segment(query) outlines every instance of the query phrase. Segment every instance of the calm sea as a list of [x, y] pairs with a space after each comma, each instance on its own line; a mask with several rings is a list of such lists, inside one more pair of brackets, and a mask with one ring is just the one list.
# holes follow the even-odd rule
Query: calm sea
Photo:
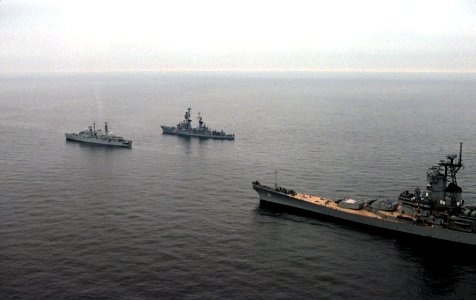
[[[436, 74], [334, 74], [175, 73], [171, 74], [109, 74], [4, 76], [0, 77], [0, 298], [45, 299], [63, 298], [156, 299], [361, 299], [476, 298], [476, 253], [423, 245], [400, 237], [387, 236], [308, 216], [260, 207], [258, 197], [251, 187], [253, 179], [272, 185], [277, 169], [279, 184], [299, 191], [335, 198], [347, 196], [395, 199], [401, 191], [425, 186], [426, 170], [449, 153], [456, 153], [463, 141], [463, 161], [467, 167], [460, 171], [459, 184], [463, 187], [466, 202], [476, 204], [476, 76]], [[236, 141], [197, 140], [162, 135], [160, 125], [179, 123], [187, 107], [191, 107], [193, 116], [199, 112], [210, 127], [236, 133]], [[106, 121], [113, 132], [133, 140], [133, 150], [96, 147], [65, 141], [64, 132], [79, 131], [94, 121], [100, 127]]]

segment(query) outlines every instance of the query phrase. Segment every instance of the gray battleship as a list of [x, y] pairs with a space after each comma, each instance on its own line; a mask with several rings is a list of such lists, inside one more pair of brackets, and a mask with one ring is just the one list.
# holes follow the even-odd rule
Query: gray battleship
[[193, 137], [206, 138], [226, 140], [235, 140], [235, 134], [227, 134], [222, 130], [220, 131], [212, 130], [204, 123], [202, 118], [198, 112], [198, 120], [199, 126], [195, 128], [192, 127], [191, 122], [192, 122], [191, 115], [191, 108], [188, 108], [186, 112], [183, 120], [175, 126], [169, 126], [161, 125], [164, 134], [169, 134], [188, 137]]
[[115, 135], [111, 132], [108, 131], [108, 126], [106, 121], [105, 124], [105, 129], [104, 133], [101, 129], [96, 130], [95, 122], [82, 131], [78, 133], [65, 133], [66, 140], [70, 141], [74, 141], [92, 144], [102, 145], [109, 146], [117, 147], [132, 148], [132, 140], [127, 140], [120, 136]]
[[456, 175], [463, 166], [462, 161], [462, 147], [460, 143], [460, 151], [458, 160], [456, 154], [448, 155], [446, 160], [441, 161], [427, 171], [427, 184], [425, 190], [421, 192], [417, 187], [414, 192], [404, 191], [398, 197], [398, 201], [392, 201], [384, 199], [376, 200], [359, 200], [351, 198], [347, 198], [336, 200], [327, 199], [312, 195], [298, 193], [293, 190], [278, 186], [276, 182], [274, 187], [263, 185], [257, 181], [252, 183], [253, 189], [259, 194], [260, 202], [293, 208], [319, 214], [336, 219], [366, 226], [404, 234], [436, 240], [454, 242], [462, 244], [476, 246], [476, 206], [466, 206], [462, 197], [462, 189], [457, 185]]

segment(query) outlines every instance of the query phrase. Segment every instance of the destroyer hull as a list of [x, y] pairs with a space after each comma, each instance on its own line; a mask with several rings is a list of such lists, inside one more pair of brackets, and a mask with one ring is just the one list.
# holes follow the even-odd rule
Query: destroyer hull
[[164, 134], [177, 135], [177, 136], [190, 137], [194, 137], [210, 139], [229, 140], [234, 140], [234, 135], [222, 135], [206, 134], [197, 132], [193, 132], [184, 130], [180, 130], [175, 127], [161, 126], [162, 129]]
[[[393, 220], [381, 217], [369, 216], [365, 214], [358, 213], [354, 210], [350, 209], [338, 209], [331, 207], [331, 205], [312, 203], [312, 196], [301, 194], [291, 195], [277, 191], [265, 186], [253, 184], [253, 187], [259, 195], [260, 201], [301, 210], [343, 221], [392, 232], [437, 240], [452, 242], [468, 245], [476, 246], [476, 234], [468, 232], [458, 231], [444, 228], [440, 226], [430, 226], [418, 225], [410, 221], [395, 219]], [[325, 203], [332, 202], [330, 200], [322, 202]]]
[[90, 144], [106, 146], [114, 147], [118, 147], [131, 149], [132, 147], [132, 142], [130, 143], [126, 143], [114, 141], [109, 141], [104, 139], [83, 137], [77, 134], [67, 133], [65, 133], [66, 140], [69, 141], [73, 141], [85, 143]]

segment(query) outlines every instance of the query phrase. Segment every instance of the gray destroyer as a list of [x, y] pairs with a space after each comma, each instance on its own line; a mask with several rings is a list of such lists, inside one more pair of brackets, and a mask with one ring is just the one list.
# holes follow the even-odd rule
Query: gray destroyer
[[462, 189], [457, 185], [456, 175], [463, 166], [461, 144], [458, 161], [456, 154], [447, 156], [447, 160], [441, 161], [427, 171], [427, 184], [425, 190], [421, 192], [417, 187], [413, 193], [404, 190], [398, 197], [398, 201], [380, 200], [360, 200], [349, 198], [335, 200], [327, 199], [312, 195], [298, 193], [291, 189], [288, 189], [278, 186], [276, 182], [274, 187], [263, 185], [257, 181], [252, 183], [253, 188], [259, 195], [261, 202], [284, 206], [311, 212], [345, 221], [394, 232], [443, 241], [454, 242], [461, 244], [476, 246], [476, 206], [466, 206], [462, 197]]
[[235, 140], [235, 134], [228, 134], [221, 130], [222, 131], [211, 130], [204, 122], [202, 118], [198, 112], [198, 120], [199, 126], [195, 128], [192, 127], [191, 122], [192, 122], [191, 115], [191, 108], [188, 108], [186, 112], [183, 120], [175, 126], [169, 126], [161, 125], [164, 134], [169, 134], [188, 137], [192, 137], [207, 138], [225, 140]]
[[66, 141], [75, 141], [85, 143], [100, 145], [118, 147], [128, 148], [132, 148], [132, 141], [123, 138], [123, 137], [115, 135], [111, 132], [108, 131], [108, 126], [106, 121], [105, 124], [105, 130], [103, 131], [100, 129], [96, 130], [95, 122], [82, 131], [78, 133], [65, 133]]

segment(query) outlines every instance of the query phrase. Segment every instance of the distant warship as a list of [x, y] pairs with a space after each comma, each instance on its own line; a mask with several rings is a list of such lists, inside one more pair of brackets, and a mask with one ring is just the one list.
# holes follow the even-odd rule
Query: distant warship
[[192, 127], [191, 122], [192, 122], [191, 115], [191, 108], [188, 108], [186, 112], [183, 120], [175, 126], [169, 126], [161, 125], [164, 134], [169, 134], [181, 136], [191, 137], [208, 138], [215, 139], [234, 140], [235, 136], [234, 134], [226, 134], [223, 130], [219, 131], [209, 129], [204, 123], [202, 118], [198, 112], [198, 120], [199, 126], [195, 128]]
[[132, 140], [127, 140], [120, 136], [115, 135], [111, 132], [108, 131], [108, 126], [106, 121], [105, 123], [105, 129], [104, 133], [101, 129], [96, 130], [95, 122], [82, 131], [78, 133], [65, 133], [66, 140], [75, 141], [86, 143], [102, 145], [109, 146], [131, 148], [132, 146]]
[[278, 186], [276, 182], [274, 188], [262, 184], [257, 181], [252, 183], [253, 189], [259, 194], [260, 202], [294, 208], [311, 212], [356, 224], [361, 224], [366, 226], [415, 236], [476, 246], [476, 206], [465, 206], [462, 196], [462, 189], [457, 184], [456, 175], [463, 166], [462, 161], [462, 147], [460, 143], [460, 152], [458, 161], [456, 154], [448, 155], [446, 161], [442, 160], [439, 164], [430, 168], [427, 174], [427, 183], [426, 188], [422, 193], [417, 187], [413, 193], [404, 190], [398, 197], [398, 201], [394, 201], [382, 199], [378, 200], [359, 200], [351, 198], [336, 200], [325, 199], [318, 196], [303, 194]]

